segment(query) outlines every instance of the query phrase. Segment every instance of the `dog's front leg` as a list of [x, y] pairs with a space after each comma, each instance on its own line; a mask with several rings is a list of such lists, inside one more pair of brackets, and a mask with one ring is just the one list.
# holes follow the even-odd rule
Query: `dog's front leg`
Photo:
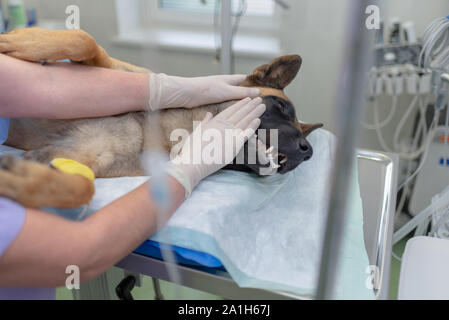
[[27, 207], [34, 208], [46, 207], [67, 208], [75, 208], [90, 202], [93, 196], [95, 191], [93, 183], [88, 179], [78, 175], [67, 174], [47, 166], [32, 162], [23, 160], [9, 156], [5, 156], [0, 159], [0, 195], [11, 199]]

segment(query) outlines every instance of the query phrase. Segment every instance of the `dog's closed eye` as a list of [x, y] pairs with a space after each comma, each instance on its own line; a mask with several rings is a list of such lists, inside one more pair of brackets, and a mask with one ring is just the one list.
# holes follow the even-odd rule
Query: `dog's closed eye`
[[277, 106], [282, 113], [283, 115], [287, 117], [287, 119], [293, 120], [295, 117], [295, 112], [293, 108], [285, 103], [283, 100], [279, 99], [278, 98], [277, 105]]

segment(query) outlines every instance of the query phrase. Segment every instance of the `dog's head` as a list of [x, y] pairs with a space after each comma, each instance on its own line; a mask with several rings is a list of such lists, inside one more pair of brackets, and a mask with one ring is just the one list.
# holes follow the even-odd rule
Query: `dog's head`
[[[269, 149], [271, 145], [269, 130], [278, 129], [278, 163], [280, 166], [278, 173], [284, 174], [294, 169], [303, 162], [311, 159], [313, 152], [312, 146], [307, 140], [307, 136], [315, 130], [322, 127], [322, 124], [305, 124], [299, 122], [293, 104], [284, 93], [284, 89], [293, 81], [300, 69], [302, 62], [301, 56], [296, 55], [291, 55], [278, 58], [269, 63], [258, 68], [241, 84], [242, 86], [259, 88], [264, 102], [267, 106], [267, 110], [261, 118], [262, 121], [259, 129], [265, 129], [266, 135], [265, 143]], [[244, 165], [254, 171], [259, 172], [261, 165], [258, 164], [254, 165], [249, 164]]]

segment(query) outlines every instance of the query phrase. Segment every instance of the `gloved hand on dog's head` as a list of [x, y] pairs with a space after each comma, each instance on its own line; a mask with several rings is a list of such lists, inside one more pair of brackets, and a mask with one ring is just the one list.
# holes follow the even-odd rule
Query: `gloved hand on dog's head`
[[200, 106], [234, 100], [239, 100], [247, 97], [254, 98], [260, 95], [260, 90], [255, 88], [239, 87], [238, 85], [246, 79], [246, 75], [228, 75], [188, 78], [169, 76], [165, 74], [153, 74], [150, 74], [149, 86], [150, 86], [149, 110], [155, 111], [163, 109], [180, 108], [186, 108], [188, 109]]
[[[167, 173], [176, 179], [186, 189], [186, 197], [188, 197], [201, 180], [218, 171], [231, 163], [241, 151], [246, 141], [253, 138], [256, 131], [259, 127], [261, 122], [260, 118], [266, 110], [266, 106], [262, 104], [262, 98], [253, 99], [247, 98], [237, 103], [223, 111], [215, 117], [209, 112], [203, 121], [195, 128], [193, 132], [185, 141], [178, 155], [168, 163]], [[213, 149], [213, 155], [210, 153]]]

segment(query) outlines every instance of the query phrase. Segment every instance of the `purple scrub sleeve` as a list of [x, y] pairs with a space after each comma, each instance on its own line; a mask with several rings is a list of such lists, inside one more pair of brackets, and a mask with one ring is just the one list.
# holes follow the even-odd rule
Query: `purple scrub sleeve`
[[25, 221], [26, 213], [25, 208], [14, 202], [10, 200], [0, 197], [0, 258], [11, 244], [17, 236], [21, 230]]
[[[24, 224], [26, 216], [26, 212], [25, 208], [10, 200], [0, 197], [0, 260], [7, 249], [18, 235], [20, 232]], [[33, 300], [44, 300], [55, 299], [55, 289], [36, 289], [14, 288], [0, 288], [0, 300], [26, 300], [30, 299]]]

